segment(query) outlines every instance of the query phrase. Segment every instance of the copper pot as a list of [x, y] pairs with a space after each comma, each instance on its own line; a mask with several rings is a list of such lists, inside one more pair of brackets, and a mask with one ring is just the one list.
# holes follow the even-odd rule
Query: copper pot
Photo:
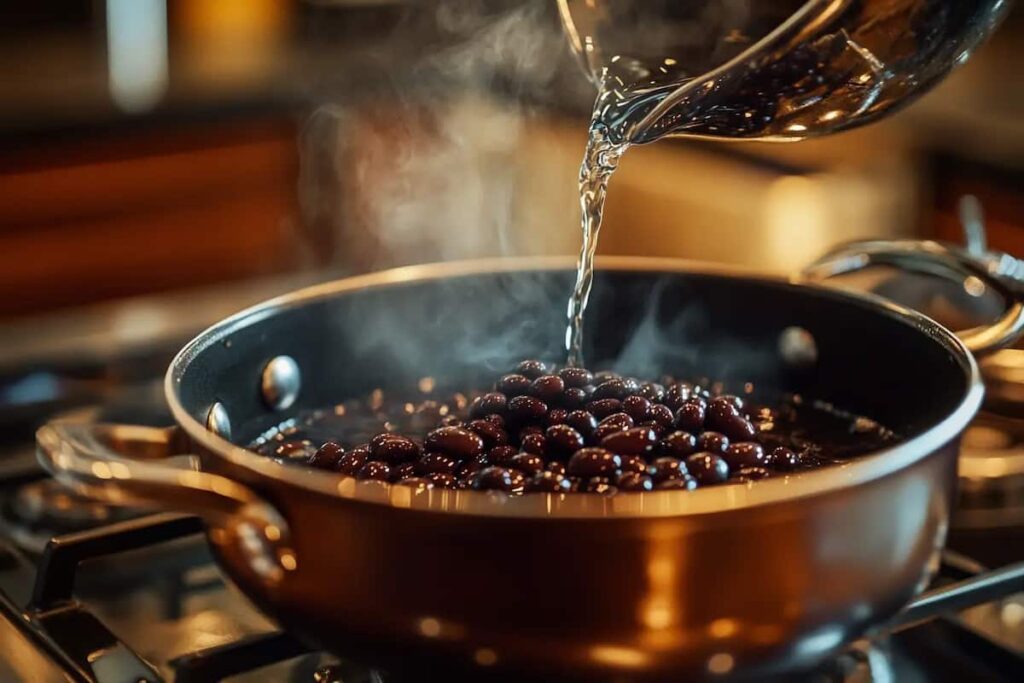
[[[450, 379], [459, 387], [523, 356], [560, 357], [563, 299], [573, 277], [568, 260], [490, 261], [405, 268], [323, 284], [259, 305], [208, 329], [179, 352], [166, 375], [166, 397], [178, 425], [167, 429], [54, 423], [38, 431], [40, 459], [59, 480], [109, 501], [154, 504], [202, 515], [220, 567], [268, 614], [309, 643], [413, 672], [453, 669], [475, 673], [633, 679], [782, 673], [808, 668], [869, 630], [887, 623], [928, 583], [943, 545], [954, 495], [959, 438], [983, 398], [975, 359], [958, 337], [923, 316], [881, 300], [800, 282], [713, 270], [674, 260], [606, 259], [595, 282], [588, 356], [592, 365], [648, 363], [684, 375], [694, 371], [812, 396], [877, 419], [907, 437], [899, 445], [843, 465], [747, 485], [611, 496], [538, 494], [519, 497], [437, 489], [420, 492], [277, 463], [243, 448], [257, 433], [302, 411], [331, 405], [378, 387], [407, 386], [423, 375]], [[932, 598], [900, 618], [918, 618], [937, 608]], [[655, 328], [658, 343], [637, 344]], [[158, 459], [188, 453], [172, 465]]]

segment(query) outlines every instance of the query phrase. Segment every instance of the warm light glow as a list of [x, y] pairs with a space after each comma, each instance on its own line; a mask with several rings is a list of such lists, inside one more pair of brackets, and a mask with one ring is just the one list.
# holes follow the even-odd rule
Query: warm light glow
[[479, 648], [474, 654], [474, 659], [477, 664], [481, 666], [493, 666], [497, 661], [497, 655], [495, 651], [489, 648]]
[[708, 628], [710, 634], [715, 638], [721, 639], [728, 638], [736, 634], [738, 630], [738, 625], [735, 620], [726, 618], [721, 618], [712, 621]]
[[426, 617], [419, 620], [418, 629], [421, 634], [427, 637], [437, 637], [441, 632], [441, 624], [439, 620], [431, 617]]
[[648, 655], [642, 651], [637, 649], [610, 645], [599, 645], [591, 648], [590, 655], [593, 660], [599, 663], [615, 667], [632, 669], [645, 666], [649, 660]]
[[91, 470], [94, 476], [100, 479], [106, 480], [112, 478], [112, 474], [107, 463], [103, 462], [96, 462], [91, 465]]
[[707, 667], [712, 674], [720, 675], [729, 673], [733, 669], [735, 662], [732, 655], [725, 653], [719, 653], [714, 655], [708, 660]]
[[436, 384], [436, 380], [432, 377], [424, 377], [419, 380], [418, 385], [419, 390], [424, 393], [428, 393], [432, 392], [435, 388]]
[[287, 552], [283, 552], [280, 556], [279, 560], [282, 567], [287, 571], [294, 571], [297, 567], [297, 560], [293, 553]]

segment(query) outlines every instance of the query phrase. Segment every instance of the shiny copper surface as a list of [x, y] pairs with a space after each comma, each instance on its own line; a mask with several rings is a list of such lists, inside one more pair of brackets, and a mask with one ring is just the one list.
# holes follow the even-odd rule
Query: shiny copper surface
[[[702, 490], [601, 497], [578, 494], [508, 498], [478, 492], [404, 491], [272, 463], [207, 432], [178, 400], [180, 371], [233, 326], [264, 323], [282, 308], [356, 289], [493, 267], [494, 263], [408, 269], [322, 286], [244, 313], [207, 332], [179, 355], [168, 374], [168, 397], [181, 429], [166, 431], [108, 426], [102, 430], [54, 424], [39, 431], [40, 457], [58, 478], [110, 500], [146, 499], [204, 515], [220, 565], [260, 607], [296, 633], [334, 650], [412, 664], [430, 660], [480, 673], [511, 670], [567, 674], [584, 678], [679, 678], [790, 671], [808, 667], [897, 612], [924, 585], [936, 566], [953, 499], [960, 434], [982, 400], [976, 366], [963, 345], [925, 319], [876, 299], [871, 305], [903, 317], [921, 331], [922, 343], [940, 342], [963, 371], [964, 393], [956, 409], [926, 431], [892, 449], [845, 466], [759, 483]], [[172, 469], [148, 458], [190, 452], [198, 469]], [[652, 267], [650, 262], [630, 260], [616, 264], [622, 268]], [[110, 447], [142, 456], [143, 460], [118, 457]]]

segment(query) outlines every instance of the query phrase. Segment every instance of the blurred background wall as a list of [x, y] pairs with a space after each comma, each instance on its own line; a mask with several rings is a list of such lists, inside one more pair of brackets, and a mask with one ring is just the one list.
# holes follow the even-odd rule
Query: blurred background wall
[[[257, 296], [267, 278], [313, 280], [407, 263], [488, 255], [574, 253], [578, 247], [576, 176], [592, 92], [563, 46], [553, 3], [473, 0], [427, 2], [312, 0], [41, 0], [3, 5], [0, 15], [0, 321], [19, 322], [31, 317], [69, 315], [87, 305], [139, 296], [223, 287]], [[790, 272], [836, 242], [860, 236], [921, 235], [960, 240], [955, 204], [966, 193], [982, 199], [992, 246], [1024, 255], [1024, 89], [1018, 87], [1024, 61], [1024, 12], [1019, 6], [993, 40], [940, 88], [901, 114], [873, 127], [798, 145], [707, 144], [675, 139], [630, 152], [612, 184], [600, 252], [679, 256]]]

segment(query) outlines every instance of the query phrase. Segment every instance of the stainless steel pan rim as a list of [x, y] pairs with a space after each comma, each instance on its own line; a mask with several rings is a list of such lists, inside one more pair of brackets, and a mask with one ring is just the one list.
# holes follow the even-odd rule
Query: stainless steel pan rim
[[478, 515], [562, 517], [656, 517], [706, 513], [734, 510], [826, 493], [868, 482], [912, 465], [957, 437], [978, 410], [984, 393], [978, 367], [972, 355], [956, 336], [927, 317], [873, 295], [840, 291], [794, 278], [788, 279], [732, 268], [715, 267], [677, 259], [618, 257], [598, 259], [600, 270], [692, 273], [746, 278], [779, 284], [788, 282], [816, 289], [831, 297], [866, 304], [913, 325], [947, 345], [967, 368], [968, 387], [959, 405], [941, 422], [907, 441], [846, 464], [746, 485], [731, 485], [688, 492], [668, 491], [606, 497], [578, 494], [513, 496], [475, 491], [428, 490], [417, 492], [407, 487], [357, 481], [351, 477], [282, 465], [213, 434], [187, 411], [179, 400], [178, 384], [190, 360], [210, 345], [220, 343], [235, 331], [265, 319], [286, 308], [301, 306], [308, 302], [368, 287], [382, 287], [483, 273], [569, 269], [575, 266], [570, 257], [491, 259], [412, 266], [353, 277], [309, 287], [257, 305], [210, 327], [185, 346], [174, 358], [165, 377], [165, 395], [174, 418], [190, 438], [221, 458], [261, 476], [321, 494], [415, 510]]

